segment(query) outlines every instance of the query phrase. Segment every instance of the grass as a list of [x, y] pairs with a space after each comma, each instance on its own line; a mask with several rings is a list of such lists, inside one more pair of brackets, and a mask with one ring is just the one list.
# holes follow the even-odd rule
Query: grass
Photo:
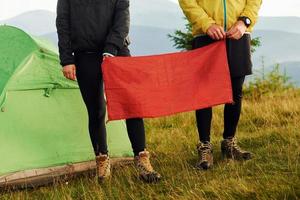
[[154, 166], [165, 177], [159, 184], [146, 184], [139, 181], [136, 176], [136, 172], [133, 166], [120, 166], [113, 169], [113, 178], [102, 185], [98, 185], [93, 177], [84, 176], [71, 181], [68, 184], [64, 182], [33, 190], [13, 191], [7, 191], [0, 193], [0, 199], [16, 200], [21, 199], [35, 199], [39, 200], [48, 199], [54, 200], [85, 199], [135, 199], [139, 200], [146, 199], [232, 199], [300, 199], [300, 193], [300, 91], [296, 90], [268, 94], [259, 99], [245, 98], [243, 112], [238, 131], [239, 142], [242, 147], [255, 153], [254, 159], [246, 162], [236, 162], [228, 160], [223, 160], [220, 154], [220, 143], [223, 124], [222, 106], [214, 109], [213, 128], [212, 135], [214, 150], [215, 165], [213, 169], [208, 171], [199, 171], [192, 168], [197, 159], [197, 153], [195, 149], [198, 139], [193, 113], [187, 113], [165, 118], [146, 120], [148, 147], [152, 154], [152, 161]]

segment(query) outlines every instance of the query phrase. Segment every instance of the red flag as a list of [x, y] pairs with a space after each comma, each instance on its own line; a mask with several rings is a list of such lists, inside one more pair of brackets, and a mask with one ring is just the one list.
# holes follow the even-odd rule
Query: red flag
[[221, 41], [195, 50], [184, 52], [159, 55], [134, 57], [120, 57], [106, 58], [102, 66], [107, 103], [109, 120], [114, 120], [136, 118], [148, 118], [164, 116], [182, 112], [194, 110], [232, 102], [232, 92], [229, 69], [227, 59], [225, 41]]

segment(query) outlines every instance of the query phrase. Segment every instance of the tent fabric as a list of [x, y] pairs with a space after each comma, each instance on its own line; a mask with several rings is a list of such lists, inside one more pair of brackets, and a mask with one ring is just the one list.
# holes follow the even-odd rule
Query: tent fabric
[[[94, 155], [87, 128], [88, 126], [87, 114], [81, 98], [79, 90], [73, 89], [56, 89], [51, 92], [49, 97], [44, 97], [44, 90], [9, 91], [7, 101], [4, 108], [4, 112], [0, 112], [0, 153], [1, 157], [0, 168], [0, 176], [6, 174], [25, 170], [45, 168], [50, 167], [82, 162], [89, 161], [94, 159]], [[109, 152], [111, 157], [127, 157], [132, 155], [130, 144], [127, 136], [125, 123], [116, 121], [107, 125]]]
[[51, 45], [40, 39], [31, 37], [23, 31], [11, 26], [0, 26], [0, 99], [0, 109], [3, 103], [7, 91], [40, 89], [49, 88], [78, 88], [77, 83], [64, 78], [61, 72], [61, 68], [57, 61], [57, 54], [54, 49], [50, 47]]
[[114, 120], [132, 118], [148, 118], [164, 116], [182, 112], [194, 110], [232, 102], [232, 92], [229, 69], [227, 59], [225, 41], [220, 41], [205, 47], [190, 51], [184, 52], [161, 55], [134, 57], [122, 57], [106, 58], [102, 66], [103, 70], [108, 109], [108, 114], [109, 120]]
[[[10, 26], [0, 26], [0, 121], [0, 176], [22, 171], [59, 166], [89, 161], [94, 159], [93, 149], [89, 138], [87, 112], [81, 97], [77, 82], [71, 81], [64, 78], [62, 74], [58, 56], [55, 49], [45, 41], [30, 36], [21, 30]], [[129, 140], [127, 136], [125, 123], [121, 120], [107, 125], [108, 140], [110, 157], [123, 157], [132, 156], [132, 152]]]

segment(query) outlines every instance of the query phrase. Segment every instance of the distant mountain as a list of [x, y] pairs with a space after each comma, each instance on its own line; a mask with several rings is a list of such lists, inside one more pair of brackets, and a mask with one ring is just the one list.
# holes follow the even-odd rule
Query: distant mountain
[[288, 32], [295, 33], [300, 33], [300, 18], [298, 17], [260, 17], [255, 27], [255, 30], [272, 30]]
[[31, 34], [36, 35], [41, 35], [56, 31], [55, 24], [55, 13], [49, 11], [43, 10], [34, 10], [36, 11], [31, 11], [6, 20], [0, 21], [0, 24], [5, 24], [15, 26]]
[[56, 32], [50, 32], [52, 33], [48, 33], [40, 36], [41, 37], [47, 39], [57, 46], [58, 42], [58, 37]]
[[[279, 64], [280, 68], [279, 68], [281, 73], [286, 75], [286, 76], [290, 78], [290, 81], [294, 84], [298, 86], [300, 86], [300, 62], [286, 62], [282, 63], [276, 63]], [[265, 68], [265, 73], [268, 73], [273, 70], [276, 64], [273, 64], [266, 67]], [[253, 73], [260, 76], [262, 71], [261, 65], [260, 67], [255, 69]], [[254, 76], [250, 76], [247, 81], [252, 80], [253, 80]]]
[[[183, 19], [183, 15], [178, 5], [170, 1], [154, 0], [131, 0], [131, 24], [135, 26], [145, 26], [156, 27], [165, 29], [165, 28], [174, 30], [180, 28], [184, 28], [185, 21]], [[0, 21], [0, 25], [2, 24], [6, 24], [18, 27], [27, 32], [34, 35], [44, 35], [56, 31], [55, 23], [56, 13], [44, 10], [34, 10], [36, 11], [31, 11], [6, 20]]]
[[[132, 55], [143, 55], [158, 54], [172, 52], [176, 51], [176, 50], [167, 35], [173, 31], [172, 29], [164, 29], [156, 27], [137, 26], [133, 26], [132, 25], [130, 34], [131, 42], [130, 48]], [[56, 45], [58, 41], [56, 32], [52, 32], [41, 36], [45, 38], [46, 38], [53, 42]]]
[[[131, 0], [131, 31], [130, 35], [132, 42], [130, 47], [133, 55], [141, 55], [156, 54], [176, 51], [172, 43], [166, 35], [173, 32], [176, 29], [182, 28], [186, 22], [183, 18], [182, 12], [177, 4], [168, 1], [156, 0]], [[300, 62], [300, 18], [296, 17], [261, 17], [253, 33], [253, 37], [261, 37], [262, 46], [254, 53], [253, 58], [255, 68], [261, 67], [261, 58], [264, 57], [265, 66], [271, 66], [275, 63], [280, 63], [287, 66], [287, 71], [293, 78], [298, 80], [300, 67], [297, 63]], [[57, 38], [55, 24], [55, 13], [38, 9], [37, 11], [31, 11], [7, 20], [0, 21], [0, 25], [4, 23], [16, 26], [31, 34], [41, 36], [49, 39], [57, 46]]]
[[255, 66], [260, 65], [261, 63], [261, 58], [264, 57], [264, 61], [266, 66], [270, 65], [274, 63], [279, 63], [295, 61], [300, 61], [300, 34], [295, 33], [291, 33], [280, 31], [261, 30], [257, 30], [253, 33], [253, 37], [260, 37], [261, 39], [262, 46], [258, 48], [256, 52], [254, 53], [253, 58]]
[[180, 8], [179, 5], [174, 3], [170, 1], [162, 0], [131, 0], [131, 16], [132, 24], [135, 25], [144, 26], [157, 27], [165, 29], [180, 29], [184, 28], [185, 22], [183, 13]]
[[[134, 25], [144, 26], [157, 27], [165, 29], [179, 29], [184, 28], [184, 24], [187, 22], [183, 18], [184, 16], [179, 6], [171, 1], [153, 0], [131, 0], [131, 24]], [[15, 26], [20, 28], [32, 34], [37, 35], [41, 35], [56, 31], [55, 25], [55, 21], [56, 13], [44, 10], [36, 10], [34, 11], [27, 12], [7, 20], [0, 21], [0, 24], [7, 24]], [[256, 26], [255, 25], [255, 30], [271, 30], [288, 32], [295, 33], [300, 33], [300, 17], [260, 17]]]
[[300, 86], [300, 61], [298, 62], [289, 62], [279, 63], [280, 65], [280, 67], [283, 73], [284, 71], [288, 77], [290, 77], [292, 82], [296, 84], [298, 86]]
[[173, 44], [167, 36], [167, 35], [173, 31], [172, 29], [166, 29], [154, 27], [138, 26], [132, 26], [131, 29], [131, 33], [130, 35], [132, 43], [130, 47], [131, 50], [133, 55], [145, 55], [156, 54], [167, 53], [176, 51], [175, 47], [173, 47]]

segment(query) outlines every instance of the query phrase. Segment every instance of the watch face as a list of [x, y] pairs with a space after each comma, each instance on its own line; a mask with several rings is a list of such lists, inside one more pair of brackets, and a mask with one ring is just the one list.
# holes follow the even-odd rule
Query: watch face
[[251, 20], [249, 18], [245, 18], [247, 19], [245, 20], [247, 25], [250, 25], [251, 24]]

